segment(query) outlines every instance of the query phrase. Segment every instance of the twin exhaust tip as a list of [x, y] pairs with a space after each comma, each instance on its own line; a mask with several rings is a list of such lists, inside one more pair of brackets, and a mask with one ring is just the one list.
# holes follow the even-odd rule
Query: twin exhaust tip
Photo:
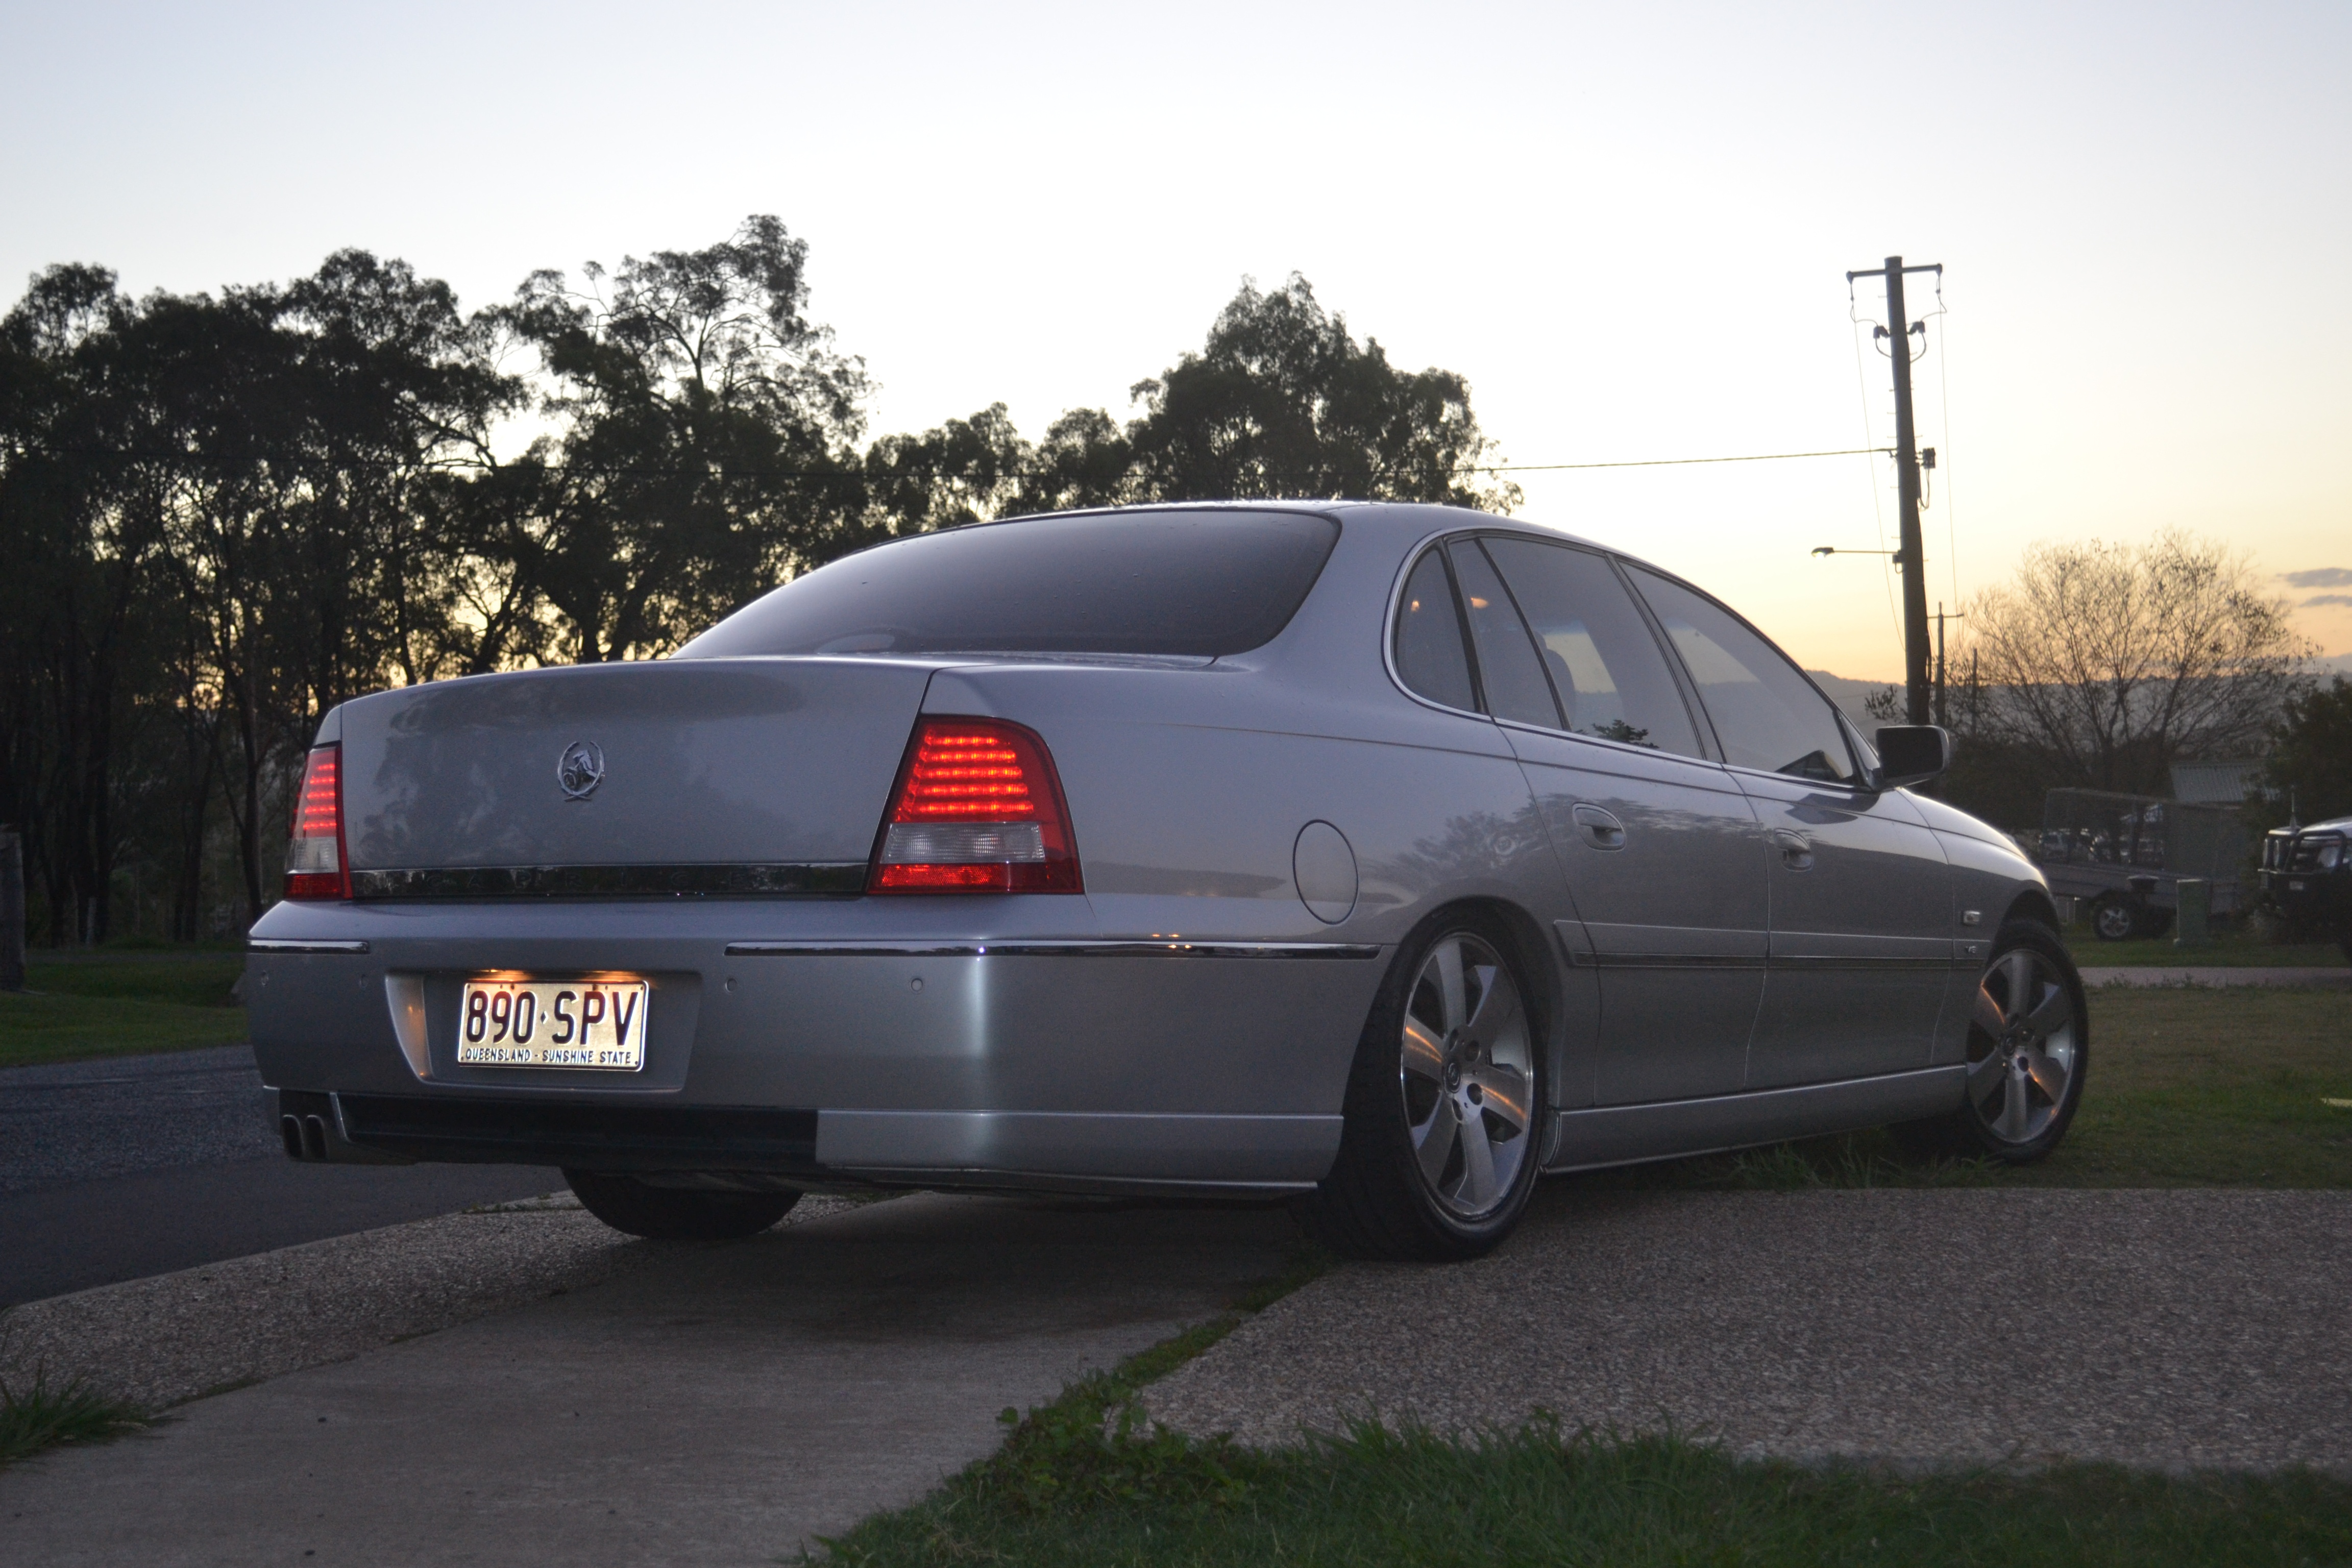
[[323, 1118], [317, 1114], [301, 1115], [288, 1113], [280, 1117], [280, 1130], [286, 1153], [290, 1159], [321, 1163], [327, 1160], [327, 1130]]

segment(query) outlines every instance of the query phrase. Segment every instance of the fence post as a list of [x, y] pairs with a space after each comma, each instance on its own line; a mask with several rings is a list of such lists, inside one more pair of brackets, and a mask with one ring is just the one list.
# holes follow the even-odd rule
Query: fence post
[[2209, 945], [2211, 940], [2210, 923], [2210, 884], [2203, 879], [2181, 879], [2176, 885], [2178, 897], [2174, 944], [2178, 948]]
[[25, 987], [26, 910], [24, 889], [24, 862], [21, 835], [13, 829], [0, 830], [0, 991], [21, 992]]

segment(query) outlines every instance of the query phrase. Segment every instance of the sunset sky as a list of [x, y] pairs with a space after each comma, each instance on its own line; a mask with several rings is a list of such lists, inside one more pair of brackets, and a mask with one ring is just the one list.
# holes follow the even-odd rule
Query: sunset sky
[[[1028, 435], [1073, 405], [1128, 412], [1127, 387], [1197, 344], [1244, 275], [1272, 285], [1295, 270], [1403, 366], [1459, 370], [1507, 462], [1572, 463], [1866, 447], [1891, 439], [1887, 365], [1850, 321], [1845, 272], [1895, 254], [1948, 268], [1919, 378], [1922, 441], [1941, 448], [1927, 529], [1930, 598], [1954, 604], [2008, 574], [2031, 541], [2139, 538], [2175, 524], [2242, 545], [2326, 655], [2352, 647], [2352, 5], [625, 5], [0, 4], [0, 294], [53, 261], [105, 263], [131, 289], [205, 289], [305, 273], [333, 247], [364, 246], [453, 281], [469, 308], [506, 298], [529, 269], [717, 241], [748, 213], [772, 212], [812, 245], [813, 310], [881, 383], [873, 430], [917, 429], [1003, 399]], [[1892, 547], [1891, 468], [1879, 458], [1523, 475], [1526, 517], [1626, 546], [1726, 595], [1812, 667], [1877, 679], [1901, 671], [1891, 586], [1879, 557], [1812, 559], [1811, 546]]]

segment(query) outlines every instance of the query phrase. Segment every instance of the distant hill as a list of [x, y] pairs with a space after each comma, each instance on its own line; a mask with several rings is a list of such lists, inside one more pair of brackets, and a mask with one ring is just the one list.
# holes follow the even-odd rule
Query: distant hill
[[1866, 712], [1864, 703], [1868, 698], [1888, 688], [1888, 683], [1843, 678], [1823, 670], [1810, 670], [1806, 672], [1866, 736], [1883, 721]]
[[[1844, 678], [1817, 668], [1806, 672], [1867, 736], [1882, 721], [1867, 714], [1864, 700], [1877, 692], [1890, 689], [1890, 683]], [[2337, 674], [2352, 680], [2352, 651], [2311, 660], [2305, 668], [2306, 672], [2318, 676], [2322, 680]], [[1898, 682], [1891, 688], [1901, 695]]]

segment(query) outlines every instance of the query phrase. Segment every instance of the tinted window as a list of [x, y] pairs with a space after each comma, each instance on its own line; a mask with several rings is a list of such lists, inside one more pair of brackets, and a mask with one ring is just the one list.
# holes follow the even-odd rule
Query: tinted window
[[1472, 632], [1479, 679], [1488, 712], [1496, 717], [1556, 729], [1559, 721], [1538, 656], [1516, 608], [1490, 563], [1475, 541], [1458, 541], [1448, 547]]
[[962, 528], [881, 545], [806, 574], [743, 608], [688, 645], [681, 657], [824, 653], [1088, 652], [1211, 656], [1238, 653], [1267, 642], [1283, 628], [1306, 596], [1338, 539], [1339, 524], [1324, 517], [1268, 511], [1173, 510], [1043, 519]]
[[1400, 679], [1410, 690], [1446, 706], [1467, 710], [1476, 708], [1459, 616], [1441, 553], [1433, 550], [1424, 554], [1409, 577], [1399, 607], [1395, 633], [1395, 659]]
[[1633, 574], [1697, 687], [1727, 762], [1737, 765], [1829, 782], [1852, 782], [1856, 773], [1833, 709], [1785, 656], [1725, 610], [1687, 589], [1637, 568]]
[[1571, 731], [1696, 757], [1702, 754], [1695, 727], [1663, 653], [1639, 610], [1606, 560], [1591, 552], [1527, 540], [1490, 538], [1485, 542], [1530, 626], [1552, 682], [1568, 729]]

